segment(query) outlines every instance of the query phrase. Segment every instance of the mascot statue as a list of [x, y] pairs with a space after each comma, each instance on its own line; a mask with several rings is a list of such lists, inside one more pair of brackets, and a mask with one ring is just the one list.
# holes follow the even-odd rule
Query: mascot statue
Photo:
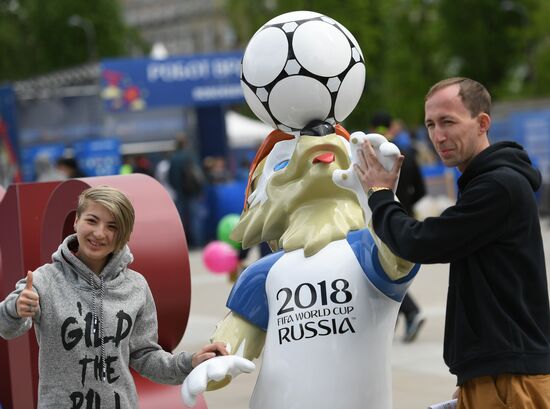
[[251, 167], [243, 212], [232, 236], [246, 248], [264, 241], [269, 243], [274, 252], [244, 269], [233, 288], [227, 303], [230, 312], [217, 326], [211, 340], [225, 342], [232, 355], [213, 358], [194, 369], [182, 386], [182, 398], [191, 407], [198, 394], [225, 386], [238, 374], [255, 370], [252, 360], [262, 355], [262, 364], [250, 403], [252, 409], [310, 409], [357, 408], [392, 409], [390, 352], [399, 305], [419, 266], [396, 257], [376, 236], [370, 226], [370, 212], [365, 194], [353, 169], [359, 147], [365, 139], [370, 141], [384, 167], [391, 168], [399, 154], [399, 149], [379, 134], [348, 133], [339, 123], [351, 113], [360, 98], [365, 80], [365, 64], [359, 45], [347, 29], [332, 19], [319, 13], [300, 11], [281, 15], [269, 21], [250, 40], [243, 57], [241, 81], [247, 103], [258, 117], [275, 128], [259, 149]]

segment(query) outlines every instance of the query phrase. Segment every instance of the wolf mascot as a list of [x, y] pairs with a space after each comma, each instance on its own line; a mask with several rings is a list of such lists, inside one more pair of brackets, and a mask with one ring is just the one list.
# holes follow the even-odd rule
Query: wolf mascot
[[276, 129], [264, 140], [251, 167], [243, 213], [232, 237], [246, 248], [267, 241], [274, 252], [251, 265], [240, 275], [226, 303], [230, 311], [216, 329], [211, 340], [225, 342], [232, 355], [213, 358], [194, 369], [181, 387], [185, 404], [192, 405], [198, 394], [224, 386], [240, 373], [252, 371], [255, 366], [251, 361], [263, 352], [261, 369], [250, 403], [252, 409], [311, 409], [356, 408], [392, 409], [390, 352], [399, 305], [418, 267], [394, 256], [375, 235], [369, 225], [371, 217], [365, 194], [352, 167], [357, 160], [357, 148], [367, 139], [372, 144], [381, 163], [390, 170], [399, 154], [399, 149], [379, 134], [354, 133], [350, 136], [343, 127], [314, 119], [295, 136]]

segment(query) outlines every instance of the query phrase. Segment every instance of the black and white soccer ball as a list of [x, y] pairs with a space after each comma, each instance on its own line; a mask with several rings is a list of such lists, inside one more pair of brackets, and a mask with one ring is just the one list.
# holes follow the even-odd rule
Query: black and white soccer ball
[[283, 14], [270, 20], [257, 31], [248, 43], [243, 56], [241, 71], [241, 83], [245, 98], [249, 106], [259, 119], [271, 126], [287, 133], [296, 134], [313, 121], [325, 121], [333, 125], [342, 121], [353, 111], [361, 96], [365, 82], [366, 71], [364, 57], [356, 39], [343, 25], [320, 13], [308, 11], [298, 11]]

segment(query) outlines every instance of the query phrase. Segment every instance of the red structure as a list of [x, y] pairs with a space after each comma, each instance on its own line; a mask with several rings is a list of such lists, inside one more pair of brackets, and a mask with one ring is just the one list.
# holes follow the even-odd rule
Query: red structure
[[[106, 184], [118, 188], [127, 194], [135, 207], [136, 215], [134, 230], [129, 245], [135, 258], [131, 266], [146, 277], [156, 302], [159, 328], [159, 343], [166, 350], [171, 351], [178, 345], [184, 333], [190, 309], [190, 272], [187, 246], [183, 229], [175, 206], [163, 187], [153, 178], [140, 174], [74, 179], [61, 182], [27, 183], [10, 185], [6, 191], [0, 190], [0, 300], [12, 291], [16, 282], [30, 270], [50, 261], [52, 254], [64, 238], [72, 233], [77, 199], [80, 192], [89, 187]], [[38, 348], [33, 330], [25, 335], [9, 342], [0, 339], [0, 402], [4, 409], [28, 409], [36, 407], [37, 401], [38, 370], [37, 363]], [[160, 385], [134, 374], [140, 401], [140, 409], [182, 409], [187, 407], [180, 400], [180, 386]], [[200, 409], [207, 409], [202, 396], [196, 407]]]

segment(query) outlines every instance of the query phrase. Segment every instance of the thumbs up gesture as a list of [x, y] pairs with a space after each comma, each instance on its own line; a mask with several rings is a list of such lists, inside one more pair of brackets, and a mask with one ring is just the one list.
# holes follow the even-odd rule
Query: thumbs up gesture
[[39, 295], [34, 291], [33, 286], [33, 275], [32, 271], [28, 271], [27, 275], [25, 288], [23, 290], [20, 294], [16, 302], [16, 310], [20, 318], [34, 317], [38, 311], [39, 307]]

